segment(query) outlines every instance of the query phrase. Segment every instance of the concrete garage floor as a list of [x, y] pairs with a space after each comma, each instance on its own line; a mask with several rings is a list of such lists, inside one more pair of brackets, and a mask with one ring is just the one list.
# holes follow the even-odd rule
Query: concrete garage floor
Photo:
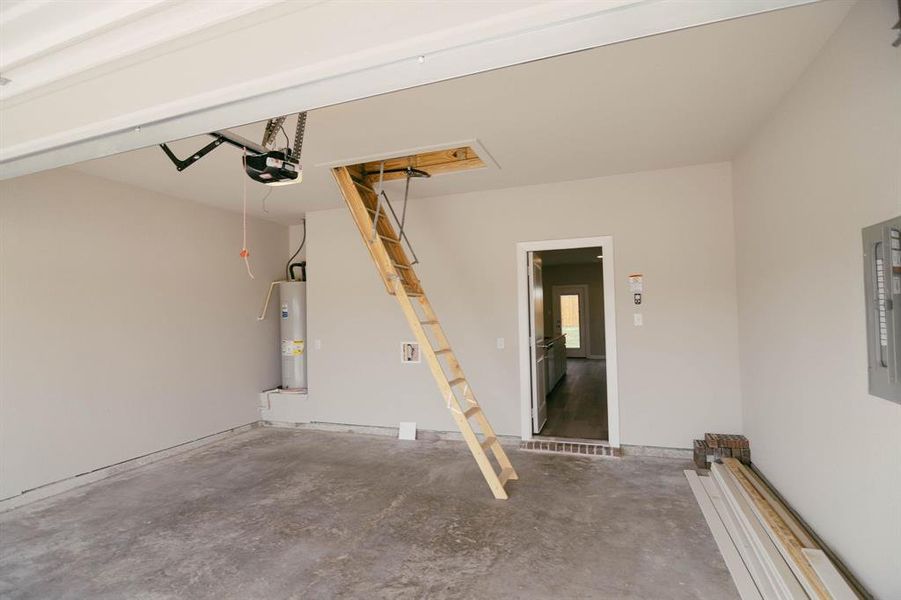
[[459, 442], [404, 442], [375, 436], [262, 428], [0, 515], [0, 597], [5, 598], [139, 599], [424, 598], [736, 598], [737, 593], [683, 475], [689, 465], [678, 460], [635, 458], [586, 458], [509, 450], [522, 480], [509, 484], [510, 500], [494, 501], [465, 447]]

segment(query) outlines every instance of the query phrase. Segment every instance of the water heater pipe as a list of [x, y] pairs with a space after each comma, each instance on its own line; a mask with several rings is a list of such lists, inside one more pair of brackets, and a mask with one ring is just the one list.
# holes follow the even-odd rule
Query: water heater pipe
[[273, 289], [277, 284], [286, 282], [288, 280], [272, 281], [269, 288], [269, 289], [260, 314], [258, 317], [258, 321], [261, 321], [265, 319], [270, 301]]

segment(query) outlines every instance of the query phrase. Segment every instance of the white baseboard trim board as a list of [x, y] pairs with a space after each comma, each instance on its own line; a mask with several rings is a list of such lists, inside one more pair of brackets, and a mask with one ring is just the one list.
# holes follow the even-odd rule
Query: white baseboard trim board
[[[272, 421], [261, 421], [262, 426], [267, 427], [310, 430], [345, 433], [364, 434], [398, 438], [398, 427], [357, 425], [321, 422], [299, 423]], [[464, 441], [461, 433], [456, 431], [442, 431], [422, 429], [417, 429], [417, 441]], [[519, 436], [497, 435], [498, 440], [505, 445], [509, 444], [518, 446], [520, 440]]]
[[623, 456], [647, 457], [660, 458], [667, 458], [693, 460], [693, 449], [688, 449], [650, 446], [632, 445], [623, 444], [621, 447]]
[[303, 423], [280, 421], [263, 420], [260, 422], [263, 427], [310, 430], [320, 431], [374, 435], [386, 437], [397, 437], [398, 433], [398, 428], [387, 427], [317, 422], [307, 422]]
[[187, 452], [251, 430], [260, 426], [260, 422], [256, 421], [157, 451], [50, 483], [25, 491], [17, 495], [0, 500], [0, 513], [92, 483], [177, 455]]

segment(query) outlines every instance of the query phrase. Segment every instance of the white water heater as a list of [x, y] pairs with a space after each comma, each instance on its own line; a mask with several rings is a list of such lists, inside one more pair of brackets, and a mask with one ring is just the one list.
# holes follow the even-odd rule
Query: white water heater
[[287, 390], [307, 390], [306, 371], [306, 281], [284, 281], [278, 283], [279, 293], [279, 305], [282, 375], [281, 388]]

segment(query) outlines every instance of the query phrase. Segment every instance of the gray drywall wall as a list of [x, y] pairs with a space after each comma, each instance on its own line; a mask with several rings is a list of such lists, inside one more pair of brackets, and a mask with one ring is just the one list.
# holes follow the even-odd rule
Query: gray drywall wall
[[[288, 242], [287, 227], [254, 219], [248, 221], [248, 243], [256, 279], [250, 281], [241, 258], [241, 214], [210, 208], [63, 169], [0, 182], [0, 498], [257, 420], [258, 391], [278, 384], [277, 318], [260, 323], [255, 320], [269, 284], [283, 269]], [[240, 191], [236, 189], [235, 206], [240, 207]]]
[[[516, 242], [605, 235], [614, 237], [621, 425], [622, 443], [686, 448], [704, 431], [740, 431], [733, 223], [730, 164], [724, 163], [410, 201], [406, 228], [422, 263], [416, 267], [477, 396], [499, 434], [520, 435], [520, 379], [518, 374]], [[308, 358], [310, 397], [318, 421], [397, 427], [398, 421], [415, 421], [423, 429], [452, 430], [456, 428], [424, 364], [400, 364], [400, 343], [413, 337], [394, 298], [388, 296], [346, 208], [308, 213], [308, 335], [313, 345]], [[644, 327], [633, 327], [628, 273], [643, 272], [648, 290], [654, 289], [643, 306]], [[496, 348], [499, 337], [505, 339], [505, 349]]]
[[901, 49], [890, 47], [897, 34], [890, 29], [899, 17], [896, 1], [868, 0], [858, 2], [816, 59], [734, 164], [742, 380], [745, 423], [756, 465], [879, 598], [901, 598], [901, 405], [868, 395], [861, 228], [901, 214]]

